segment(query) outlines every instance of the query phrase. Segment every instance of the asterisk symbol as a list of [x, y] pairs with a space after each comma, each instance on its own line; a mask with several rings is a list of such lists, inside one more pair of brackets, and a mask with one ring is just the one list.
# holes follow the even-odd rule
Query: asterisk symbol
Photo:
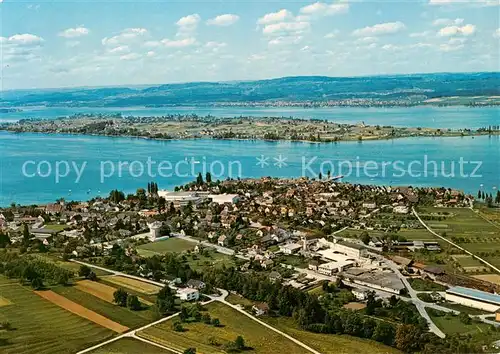
[[288, 158], [284, 157], [280, 154], [277, 158], [273, 158], [276, 162], [273, 164], [279, 168], [281, 168], [287, 166], [287, 163], [285, 162], [287, 159]]
[[269, 157], [265, 157], [264, 155], [261, 155], [260, 159], [259, 157], [256, 158], [258, 162], [257, 161], [257, 166], [260, 166], [262, 168], [269, 165], [269, 161], [268, 163]]

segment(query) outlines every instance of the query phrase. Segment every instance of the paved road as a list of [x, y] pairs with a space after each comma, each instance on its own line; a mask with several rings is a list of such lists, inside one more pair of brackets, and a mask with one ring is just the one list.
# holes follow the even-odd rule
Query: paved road
[[422, 225], [431, 233], [437, 237], [457, 248], [470, 255], [481, 261], [483, 263], [488, 266], [495, 271], [499, 273], [500, 273], [500, 269], [494, 266], [485, 260], [481, 258], [469, 251], [453, 242], [433, 231], [420, 217], [414, 208], [412, 208], [412, 211]]
[[234, 309], [255, 321], [273, 331], [285, 337], [310, 352], [316, 354], [323, 354], [319, 352], [303, 343], [289, 335], [277, 329], [257, 318], [239, 307], [228, 302], [224, 299], [227, 297], [228, 293], [226, 290], [220, 289], [218, 290], [221, 291], [222, 295], [218, 297], [214, 297], [213, 299], [222, 303]]
[[175, 353], [180, 353], [171, 349], [157, 344], [144, 339], [140, 339], [140, 337], [136, 336], [136, 333], [143, 330], [155, 325], [159, 324], [177, 316], [180, 313], [176, 313], [172, 315], [161, 319], [144, 326], [128, 332], [101, 343], [98, 344], [86, 349], [79, 352], [76, 354], [82, 354], [87, 353], [112, 343], [123, 338], [132, 337], [146, 342], [153, 345], [158, 346], [171, 351]]
[[[85, 354], [123, 338], [129, 337], [134, 338], [155, 346], [172, 352], [178, 354], [182, 354], [182, 353], [154, 342], [148, 340], [137, 335], [138, 332], [166, 321], [179, 315], [179, 312], [172, 315], [161, 319], [144, 326], [128, 332], [86, 349], [79, 352], [76, 354]], [[205, 305], [213, 301], [218, 301], [234, 309], [262, 325], [275, 332], [280, 334], [305, 349], [314, 354], [321, 354], [321, 353], [311, 348], [305, 344], [283, 332], [275, 328], [253, 316], [239, 307], [230, 303], [225, 300], [229, 293], [227, 290], [222, 289], [218, 289], [222, 295], [216, 296], [209, 296], [210, 300], [201, 304]], [[81, 261], [71, 260], [74, 262], [111, 273], [115, 275], [126, 276], [130, 278], [135, 279], [164, 287], [164, 284], [140, 277], [130, 275]]]
[[409, 294], [411, 298], [411, 302], [415, 305], [420, 314], [427, 322], [429, 326], [429, 330], [441, 338], [445, 338], [446, 337], [445, 333], [440, 330], [434, 323], [425, 309], [426, 303], [421, 300], [417, 297], [417, 292], [413, 289], [408, 281], [399, 270], [398, 266], [393, 262], [389, 260], [385, 260], [386, 264], [391, 268], [403, 283], [407, 289]]

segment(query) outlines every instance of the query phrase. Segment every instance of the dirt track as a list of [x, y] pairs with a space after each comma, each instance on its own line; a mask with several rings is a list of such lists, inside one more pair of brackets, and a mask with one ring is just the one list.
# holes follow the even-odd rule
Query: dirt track
[[82, 306], [54, 292], [49, 290], [50, 291], [35, 291], [36, 294], [60, 307], [81, 317], [89, 320], [97, 324], [114, 331], [118, 333], [126, 332], [129, 328], [113, 321]]

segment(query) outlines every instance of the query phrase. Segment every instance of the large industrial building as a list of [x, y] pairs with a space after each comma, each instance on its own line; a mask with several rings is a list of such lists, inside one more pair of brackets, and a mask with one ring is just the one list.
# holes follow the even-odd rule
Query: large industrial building
[[475, 308], [491, 312], [497, 312], [500, 308], [500, 295], [490, 293], [474, 289], [457, 286], [446, 290], [445, 299], [448, 301], [460, 304], [466, 306]]

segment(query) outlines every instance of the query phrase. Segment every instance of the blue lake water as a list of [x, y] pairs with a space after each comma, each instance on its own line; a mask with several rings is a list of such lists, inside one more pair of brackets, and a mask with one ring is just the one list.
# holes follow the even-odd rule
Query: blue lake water
[[[253, 177], [268, 176], [283, 177], [316, 176], [323, 163], [323, 176], [330, 169], [333, 175], [349, 175], [343, 180], [354, 183], [365, 183], [385, 185], [410, 185], [443, 186], [461, 189], [474, 194], [481, 188], [493, 194], [500, 185], [500, 137], [414, 138], [383, 141], [343, 142], [336, 144], [316, 144], [292, 142], [189, 140], [167, 141], [155, 141], [140, 139], [87, 136], [55, 135], [25, 133], [19, 134], [0, 132], [0, 205], [9, 205], [12, 201], [20, 204], [45, 203], [63, 197], [69, 200], [85, 200], [97, 195], [107, 195], [112, 188], [132, 193], [139, 187], [145, 187], [149, 181], [156, 181], [160, 188], [169, 189], [194, 179], [198, 172], [211, 171], [214, 176], [223, 171], [222, 179], [230, 174], [234, 177]], [[59, 163], [59, 176], [66, 176], [56, 180], [55, 170], [57, 161], [67, 161]], [[75, 167], [82, 171], [79, 182]], [[469, 111], [479, 115], [483, 110], [476, 109]], [[66, 171], [66, 162], [70, 165], [70, 170]], [[464, 168], [460, 172], [460, 159]], [[191, 158], [198, 162], [191, 164]], [[352, 169], [349, 174], [349, 163]]]
[[21, 112], [0, 114], [0, 121], [14, 121], [25, 118], [31, 118], [50, 119], [72, 115], [78, 113], [121, 113], [128, 116], [157, 116], [169, 114], [189, 114], [193, 113], [204, 116], [209, 114], [222, 117], [253, 116], [263, 117], [270, 116], [277, 116], [325, 119], [343, 123], [351, 123], [356, 124], [362, 122], [366, 124], [418, 127], [449, 128], [453, 129], [486, 127], [490, 125], [498, 125], [500, 120], [499, 111], [497, 107], [470, 108], [466, 107], [427, 107], [370, 108], [340, 107], [306, 109], [298, 108], [262, 108], [240, 107], [183, 107], [161, 108], [128, 107], [124, 108], [104, 108], [36, 107], [23, 107]]

